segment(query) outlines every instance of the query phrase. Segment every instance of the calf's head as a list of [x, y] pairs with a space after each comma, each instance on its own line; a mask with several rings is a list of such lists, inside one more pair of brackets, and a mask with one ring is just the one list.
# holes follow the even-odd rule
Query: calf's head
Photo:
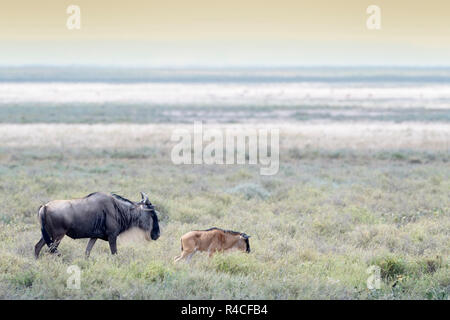
[[138, 204], [141, 212], [139, 220], [139, 228], [145, 231], [145, 235], [147, 240], [156, 240], [159, 238], [160, 234], [159, 224], [156, 210], [149, 200], [147, 195], [141, 191], [142, 200]]
[[237, 244], [237, 248], [248, 253], [250, 253], [250, 247], [249, 240], [250, 236], [246, 235], [245, 233], [241, 233], [239, 236], [239, 238]]

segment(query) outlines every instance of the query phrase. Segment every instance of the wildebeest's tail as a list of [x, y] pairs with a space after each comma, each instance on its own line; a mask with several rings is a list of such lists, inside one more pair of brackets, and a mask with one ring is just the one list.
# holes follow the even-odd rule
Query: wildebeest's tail
[[50, 246], [52, 243], [51, 237], [50, 236], [46, 230], [45, 227], [45, 226], [46, 206], [44, 205], [39, 208], [39, 212], [38, 212], [40, 220], [41, 226], [41, 230], [42, 236], [47, 246]]

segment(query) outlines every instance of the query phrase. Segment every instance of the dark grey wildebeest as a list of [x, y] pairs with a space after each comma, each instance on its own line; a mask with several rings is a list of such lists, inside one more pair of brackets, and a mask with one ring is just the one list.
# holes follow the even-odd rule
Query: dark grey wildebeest
[[87, 258], [97, 239], [101, 239], [109, 242], [110, 249], [112, 254], [117, 254], [116, 240], [119, 234], [131, 228], [136, 227], [144, 231], [147, 239], [158, 240], [160, 232], [157, 214], [147, 195], [141, 192], [142, 200], [138, 202], [133, 202], [118, 195], [97, 192], [80, 199], [51, 201], [39, 208], [38, 215], [41, 225], [42, 237], [35, 246], [35, 257], [38, 258], [40, 251], [46, 243], [52, 253], [58, 253], [57, 248], [62, 239], [66, 235], [73, 239], [90, 238], [85, 252]]

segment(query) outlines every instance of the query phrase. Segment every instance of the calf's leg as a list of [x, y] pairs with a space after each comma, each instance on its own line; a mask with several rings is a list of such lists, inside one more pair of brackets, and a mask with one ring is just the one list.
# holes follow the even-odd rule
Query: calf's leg
[[174, 258], [175, 263], [176, 262], [186, 258], [188, 262], [192, 256], [195, 252], [195, 250], [184, 250], [181, 254], [181, 255]]
[[192, 257], [196, 251], [195, 249], [194, 251], [188, 254], [186, 260], [187, 262], [191, 262], [189, 261], [193, 258]]
[[182, 249], [181, 255], [174, 258], [174, 262], [180, 261], [181, 259], [188, 258], [188, 261], [197, 250], [196, 244], [195, 241], [196, 240], [183, 238], [181, 240], [181, 251]]

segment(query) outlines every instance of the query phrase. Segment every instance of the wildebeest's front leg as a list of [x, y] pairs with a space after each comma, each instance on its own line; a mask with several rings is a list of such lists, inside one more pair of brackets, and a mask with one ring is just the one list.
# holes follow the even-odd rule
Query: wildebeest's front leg
[[116, 244], [117, 236], [110, 236], [108, 239], [108, 240], [110, 247], [111, 252], [113, 255], [117, 253], [117, 246]]
[[86, 258], [88, 258], [90, 254], [90, 252], [95, 243], [97, 239], [98, 238], [90, 238], [90, 239], [86, 248], [86, 250], [85, 254]]

